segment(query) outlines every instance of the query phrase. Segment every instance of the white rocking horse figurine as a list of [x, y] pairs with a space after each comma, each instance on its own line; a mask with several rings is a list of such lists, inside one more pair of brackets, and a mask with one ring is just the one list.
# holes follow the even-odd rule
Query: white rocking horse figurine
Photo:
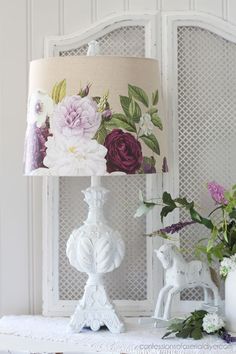
[[[196, 260], [190, 262], [186, 262], [175, 245], [170, 243], [162, 245], [158, 250], [154, 250], [163, 267], [166, 271], [165, 280], [165, 286], [161, 289], [158, 297], [154, 315], [154, 319], [160, 319], [168, 321], [171, 317], [170, 314], [171, 304], [173, 296], [186, 288], [202, 287], [204, 292], [204, 302], [208, 304], [208, 293], [210, 289], [212, 291], [214, 300], [214, 306], [218, 306], [219, 300], [219, 293], [218, 288], [212, 279], [210, 269], [206, 264], [200, 261]], [[163, 313], [162, 311], [164, 299], [166, 297]]]

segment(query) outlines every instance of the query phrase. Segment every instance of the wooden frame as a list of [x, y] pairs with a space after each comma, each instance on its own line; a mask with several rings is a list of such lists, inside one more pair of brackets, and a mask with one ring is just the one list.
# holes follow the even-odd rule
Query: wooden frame
[[[215, 16], [194, 12], [167, 12], [162, 14], [162, 64], [164, 92], [164, 96], [166, 99], [166, 104], [169, 127], [169, 132], [171, 132], [171, 137], [169, 147], [169, 162], [172, 168], [169, 177], [169, 187], [173, 195], [178, 195], [179, 189], [179, 181], [178, 130], [178, 99], [177, 95], [178, 91], [177, 64], [177, 30], [179, 26], [194, 26], [208, 30], [221, 37], [236, 44], [236, 27]], [[182, 313], [191, 311], [201, 306], [202, 302], [200, 301], [181, 301], [179, 295], [174, 303], [174, 311], [177, 312]], [[179, 214], [176, 212], [173, 218], [173, 222], [178, 222], [179, 218]]]
[[146, 56], [157, 58], [160, 52], [157, 48], [157, 42], [161, 44], [160, 38], [157, 34], [161, 32], [157, 30], [157, 25], [161, 26], [160, 25], [160, 12], [147, 12], [143, 14], [129, 14], [125, 13], [118, 15], [114, 15], [100, 21], [88, 28], [83, 31], [73, 33], [68, 35], [60, 36], [53, 36], [45, 38], [45, 49], [44, 53], [45, 57], [57, 56], [60, 51], [64, 51], [80, 47], [86, 44], [92, 39], [96, 39], [118, 28], [126, 26], [137, 26], [137, 25], [145, 27], [146, 45], [145, 52], [146, 50]]

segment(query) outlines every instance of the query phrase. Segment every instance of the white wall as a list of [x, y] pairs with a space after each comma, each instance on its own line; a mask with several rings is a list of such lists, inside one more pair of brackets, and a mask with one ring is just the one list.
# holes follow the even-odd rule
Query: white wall
[[[42, 222], [41, 207], [41, 182], [40, 178], [33, 181], [28, 178], [22, 176], [23, 143], [26, 118], [27, 74], [29, 61], [43, 56], [43, 41], [45, 36], [69, 33], [80, 30], [105, 17], [120, 11], [131, 11], [136, 12], [150, 10], [173, 11], [184, 11], [193, 10], [207, 12], [223, 18], [227, 21], [236, 23], [236, 0], [231, 0], [0, 0], [0, 174], [1, 178], [0, 189], [0, 314], [21, 313], [36, 313], [41, 311], [41, 226]], [[37, 215], [33, 220], [33, 215]]]

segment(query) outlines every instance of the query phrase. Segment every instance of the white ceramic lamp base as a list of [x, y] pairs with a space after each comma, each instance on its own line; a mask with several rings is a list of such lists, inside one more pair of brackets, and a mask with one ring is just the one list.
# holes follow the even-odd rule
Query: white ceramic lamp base
[[89, 277], [86, 285], [84, 294], [78, 305], [74, 314], [71, 319], [70, 328], [73, 332], [79, 332], [84, 327], [91, 327], [92, 330], [97, 330], [105, 324], [112, 333], [119, 333], [124, 331], [124, 326], [116, 312], [114, 306], [109, 299], [103, 284], [103, 275], [119, 267], [124, 257], [125, 249], [124, 243], [118, 231], [114, 231], [108, 224], [103, 214], [103, 206], [106, 200], [107, 190], [100, 185], [100, 178], [96, 177], [92, 178], [92, 186], [83, 192], [85, 195], [85, 200], [89, 206], [89, 211], [88, 218], [80, 228], [73, 231], [67, 243], [67, 255], [72, 266], [82, 272], [86, 272]]
[[115, 309], [113, 304], [110, 301], [108, 297], [105, 289], [102, 283], [101, 278], [97, 278], [92, 275], [90, 275], [85, 288], [84, 296], [80, 301], [73, 315], [69, 324], [71, 331], [76, 332], [80, 332], [83, 327], [90, 327], [94, 331], [100, 330], [100, 327], [105, 325], [112, 333], [120, 333], [124, 331], [124, 326], [121, 320], [118, 316]]

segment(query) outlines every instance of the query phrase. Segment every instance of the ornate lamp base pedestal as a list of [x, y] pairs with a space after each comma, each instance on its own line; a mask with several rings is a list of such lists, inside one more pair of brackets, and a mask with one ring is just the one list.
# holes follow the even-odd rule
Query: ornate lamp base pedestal
[[76, 332], [80, 332], [83, 327], [90, 327], [94, 331], [100, 330], [100, 327], [105, 325], [112, 333], [120, 333], [124, 331], [124, 325], [119, 317], [116, 313], [115, 307], [110, 301], [107, 294], [105, 289], [102, 283], [101, 276], [96, 281], [96, 277], [94, 275], [90, 275], [86, 285], [84, 294], [71, 318], [70, 324], [69, 324], [71, 331]]
[[70, 330], [74, 332], [80, 332], [83, 327], [91, 327], [92, 330], [97, 331], [100, 327], [105, 325], [113, 333], [119, 333], [124, 331], [124, 326], [116, 312], [114, 306], [110, 301], [106, 292], [103, 282], [103, 275], [119, 267], [124, 257], [125, 249], [124, 243], [118, 231], [114, 231], [108, 224], [103, 214], [103, 207], [106, 197], [108, 191], [100, 185], [100, 178], [96, 177], [92, 177], [92, 186], [83, 192], [85, 195], [85, 200], [89, 206], [89, 211], [87, 219], [79, 229], [73, 231], [67, 243], [67, 255], [71, 264], [79, 271], [87, 273], [89, 277], [85, 287], [85, 291], [83, 297], [80, 301], [70, 322]]

